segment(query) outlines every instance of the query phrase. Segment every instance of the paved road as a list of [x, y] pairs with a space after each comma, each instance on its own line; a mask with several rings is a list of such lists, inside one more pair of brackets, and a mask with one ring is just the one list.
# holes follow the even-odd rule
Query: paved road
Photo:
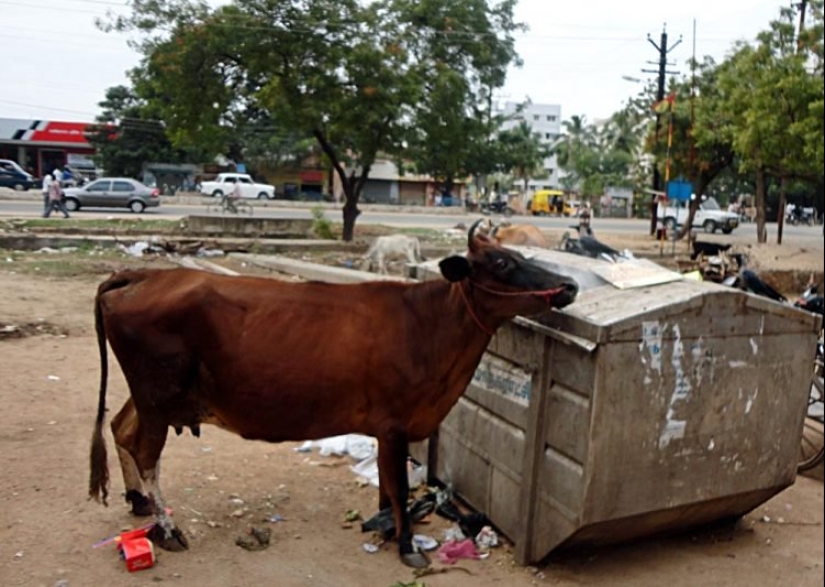
[[[434, 214], [407, 212], [366, 211], [358, 219], [358, 223], [380, 224], [399, 227], [448, 228], [462, 222], [466, 225], [479, 216], [462, 213], [450, 214]], [[610, 219], [594, 218], [593, 223], [594, 230], [600, 233], [647, 234], [649, 227], [648, 220], [632, 219]], [[793, 226], [786, 225], [784, 230], [785, 242], [789, 245], [823, 249], [822, 227]], [[38, 217], [43, 209], [40, 201], [2, 200], [0, 204], [0, 216], [28, 218]], [[172, 219], [205, 213], [205, 205], [187, 205], [172, 204], [145, 211], [143, 218]], [[305, 208], [266, 207], [260, 206], [255, 209], [255, 217], [272, 218], [311, 218], [310, 210]], [[574, 224], [574, 220], [569, 218], [541, 217], [517, 217], [514, 221], [531, 224], [548, 229], [564, 229]], [[729, 236], [716, 233], [715, 238], [726, 242], [753, 243], [755, 239], [755, 224], [746, 224], [741, 226]], [[91, 210], [85, 209], [74, 213], [75, 217], [83, 218], [120, 217], [135, 217], [130, 212], [107, 209]], [[328, 219], [340, 220], [340, 212], [331, 209], [326, 212]], [[775, 239], [776, 225], [769, 222], [768, 229], [771, 240]]]

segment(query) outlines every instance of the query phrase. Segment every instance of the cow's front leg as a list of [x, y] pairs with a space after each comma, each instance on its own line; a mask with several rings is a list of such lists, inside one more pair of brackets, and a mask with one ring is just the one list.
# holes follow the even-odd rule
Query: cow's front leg
[[379, 437], [378, 463], [381, 492], [386, 494], [392, 507], [396, 528], [396, 537], [399, 544], [399, 553], [403, 563], [410, 567], [421, 568], [428, 566], [430, 562], [423, 553], [417, 552], [413, 545], [412, 538], [412, 525], [407, 506], [409, 495], [409, 489], [406, 465], [409, 447], [406, 434], [399, 430], [394, 430]]

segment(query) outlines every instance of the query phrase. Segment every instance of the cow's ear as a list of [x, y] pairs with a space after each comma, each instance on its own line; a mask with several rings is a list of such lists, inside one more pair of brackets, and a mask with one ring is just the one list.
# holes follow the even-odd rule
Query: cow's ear
[[439, 266], [442, 274], [448, 281], [455, 282], [461, 281], [470, 276], [471, 270], [470, 263], [465, 257], [459, 256], [450, 256], [440, 261]]

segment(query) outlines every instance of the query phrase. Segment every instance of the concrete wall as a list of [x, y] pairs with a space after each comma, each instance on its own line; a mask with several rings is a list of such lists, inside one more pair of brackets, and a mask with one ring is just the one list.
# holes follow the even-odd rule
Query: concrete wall
[[312, 220], [306, 219], [253, 218], [245, 217], [210, 216], [188, 216], [186, 232], [190, 234], [221, 236], [241, 236], [279, 238], [304, 238], [312, 235]]

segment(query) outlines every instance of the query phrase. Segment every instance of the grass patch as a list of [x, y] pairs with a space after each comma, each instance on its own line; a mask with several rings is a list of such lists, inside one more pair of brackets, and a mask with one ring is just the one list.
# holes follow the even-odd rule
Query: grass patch
[[44, 278], [81, 278], [86, 277], [96, 280], [102, 275], [107, 275], [118, 270], [150, 266], [161, 267], [175, 266], [162, 256], [149, 255], [142, 257], [133, 257], [117, 249], [96, 247], [92, 249], [82, 248], [73, 251], [48, 253], [27, 252], [0, 250], [0, 257], [12, 260], [2, 263], [2, 269], [20, 274], [36, 276]]

